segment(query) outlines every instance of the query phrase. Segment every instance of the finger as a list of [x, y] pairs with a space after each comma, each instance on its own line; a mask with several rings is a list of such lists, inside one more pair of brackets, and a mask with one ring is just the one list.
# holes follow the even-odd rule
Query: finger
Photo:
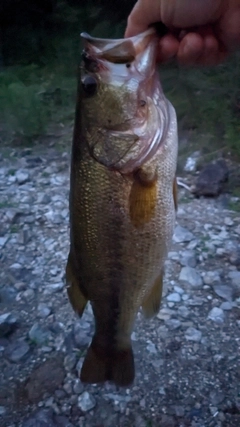
[[160, 39], [159, 44], [159, 50], [158, 54], [157, 61], [162, 63], [168, 61], [174, 57], [175, 55], [176, 57], [179, 47], [179, 42], [173, 35], [169, 34]]
[[138, 34], [148, 29], [149, 25], [154, 22], [161, 21], [160, 10], [160, 6], [158, 2], [155, 2], [155, 7], [149, 7], [149, 4], [145, 1], [139, 0], [136, 4], [128, 18], [126, 31], [125, 32], [125, 37], [130, 37]]
[[198, 60], [201, 56], [203, 54], [204, 44], [203, 39], [200, 34], [192, 33], [188, 33], [188, 34], [184, 36], [182, 40], [180, 42], [178, 51], [177, 56], [178, 62], [184, 65], [193, 65], [197, 64]]

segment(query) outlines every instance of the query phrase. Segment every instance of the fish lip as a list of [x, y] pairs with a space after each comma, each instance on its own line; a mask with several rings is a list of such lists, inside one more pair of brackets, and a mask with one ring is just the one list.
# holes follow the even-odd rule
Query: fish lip
[[97, 43], [95, 44], [102, 43], [109, 43], [114, 45], [117, 44], [121, 43], [127, 40], [131, 40], [133, 43], [138, 41], [147, 36], [157, 34], [155, 29], [152, 27], [142, 32], [137, 35], [131, 37], [125, 38], [112, 39], [108, 38], [102, 38], [94, 37], [89, 34], [85, 32], [80, 33], [81, 38], [91, 43], [92, 42]]

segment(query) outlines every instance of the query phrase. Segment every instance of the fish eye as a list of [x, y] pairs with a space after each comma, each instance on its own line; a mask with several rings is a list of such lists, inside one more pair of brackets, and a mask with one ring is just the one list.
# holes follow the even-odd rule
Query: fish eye
[[96, 93], [97, 89], [97, 83], [96, 79], [92, 76], [86, 76], [82, 81], [82, 87], [86, 95], [90, 97], [91, 96], [92, 96]]

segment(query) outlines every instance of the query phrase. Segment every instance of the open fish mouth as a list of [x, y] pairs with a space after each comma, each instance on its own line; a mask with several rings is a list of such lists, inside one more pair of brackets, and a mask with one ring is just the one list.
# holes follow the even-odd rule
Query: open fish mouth
[[154, 28], [151, 28], [138, 35], [129, 38], [111, 39], [97, 38], [92, 36], [85, 32], [81, 33], [81, 36], [84, 41], [85, 46], [98, 58], [104, 59], [115, 64], [120, 63], [126, 64], [136, 59], [137, 55], [141, 52], [143, 52], [151, 40], [157, 36], [156, 32]]
[[[116, 124], [104, 124], [99, 131], [102, 135], [96, 144], [90, 142], [91, 155], [98, 161], [109, 168], [117, 170], [124, 174], [129, 174], [150, 160], [156, 153], [165, 139], [166, 131], [169, 126], [169, 105], [163, 93], [156, 68], [158, 37], [155, 28], [150, 28], [140, 34], [129, 38], [112, 39], [96, 38], [86, 33], [81, 34], [84, 44], [84, 48], [82, 56], [85, 71], [91, 75], [97, 75], [104, 84], [109, 85], [109, 90], [113, 90], [118, 103], [122, 105], [121, 109], [126, 111], [124, 121]], [[129, 92], [128, 104], [124, 105], [122, 98], [123, 91]], [[129, 101], [132, 95], [136, 108], [132, 108]]]

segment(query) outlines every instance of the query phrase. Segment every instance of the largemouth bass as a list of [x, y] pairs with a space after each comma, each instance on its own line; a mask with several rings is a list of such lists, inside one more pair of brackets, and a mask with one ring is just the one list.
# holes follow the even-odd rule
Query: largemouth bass
[[88, 301], [91, 303], [95, 320], [95, 333], [83, 363], [80, 377], [83, 382], [97, 383], [109, 380], [120, 386], [127, 386], [134, 381], [134, 358], [131, 343], [131, 335], [136, 315], [141, 306], [146, 317], [151, 317], [158, 312], [161, 300], [164, 263], [173, 234], [177, 201], [176, 178], [175, 179], [178, 145], [175, 109], [163, 94], [155, 64], [158, 40], [153, 28], [139, 35], [128, 39], [112, 40], [93, 38], [86, 33], [82, 34], [84, 45], [78, 91], [72, 152], [70, 194], [70, 250], [66, 270], [68, 296], [75, 311], [81, 316]]

